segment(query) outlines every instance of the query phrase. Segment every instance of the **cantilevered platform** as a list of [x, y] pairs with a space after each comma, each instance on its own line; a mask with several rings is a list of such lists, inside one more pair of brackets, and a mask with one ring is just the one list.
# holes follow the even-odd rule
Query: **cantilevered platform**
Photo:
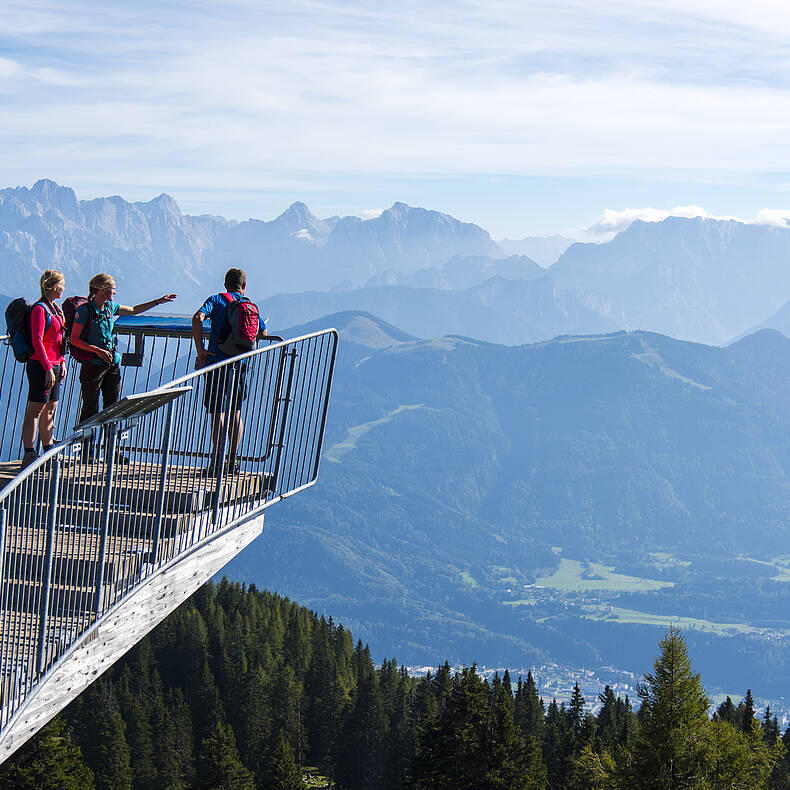
[[[4, 759], [262, 531], [266, 508], [316, 483], [337, 343], [334, 329], [270, 345], [131, 396], [72, 433], [25, 470], [21, 471], [7, 427], [14, 407], [20, 422], [24, 404], [16, 380], [5, 382], [6, 374], [21, 375], [21, 366], [3, 367], [6, 416], [0, 433], [0, 511], [0, 762]], [[148, 368], [144, 377], [146, 338], [137, 327], [134, 334], [135, 354], [126, 355], [135, 368], [132, 389], [179, 369], [183, 347], [181, 341], [157, 346], [163, 331], [152, 330]], [[218, 391], [225, 405], [232, 426], [212, 433], [212, 416], [203, 406], [207, 386]], [[78, 414], [79, 403], [72, 392], [62, 410]], [[235, 452], [231, 460], [229, 447], [240, 433]], [[247, 397], [236, 397], [241, 386], [246, 386]]]

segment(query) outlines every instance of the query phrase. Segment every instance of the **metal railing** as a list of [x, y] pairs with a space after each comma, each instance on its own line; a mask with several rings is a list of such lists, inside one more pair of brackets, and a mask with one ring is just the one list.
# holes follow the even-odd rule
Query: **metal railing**
[[[154, 573], [204, 539], [258, 514], [275, 502], [313, 484], [317, 477], [337, 345], [337, 332], [330, 330], [272, 344], [224, 362], [191, 372], [192, 352], [187, 335], [164, 330], [135, 329], [127, 334], [130, 350], [141, 336], [146, 351], [124, 369], [125, 399], [85, 424], [19, 474], [9, 462], [0, 465], [6, 483], [0, 492], [0, 734], [28, 695], [74, 644], [84, 639], [101, 618]], [[6, 417], [15, 412], [14, 434], [18, 436], [24, 402], [2, 368]], [[75, 370], [71, 372], [72, 389], [62, 398], [60, 424], [72, 420], [78, 404]]]

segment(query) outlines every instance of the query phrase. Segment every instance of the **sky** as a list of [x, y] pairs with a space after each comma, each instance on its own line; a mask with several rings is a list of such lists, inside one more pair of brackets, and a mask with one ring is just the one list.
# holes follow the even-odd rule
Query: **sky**
[[129, 200], [148, 200], [166, 191], [186, 213], [271, 219], [300, 199], [317, 215], [370, 215], [399, 201], [442, 211], [485, 227], [495, 239], [564, 233], [578, 238], [625, 224], [631, 219], [684, 212], [782, 222], [790, 207], [790, 3], [769, 1], [699, 0], [556, 2], [493, 0], [461, 2], [342, 0], [148, 2], [4, 0], [0, 23], [0, 186], [31, 185], [42, 176], [74, 188], [81, 199], [118, 194]]

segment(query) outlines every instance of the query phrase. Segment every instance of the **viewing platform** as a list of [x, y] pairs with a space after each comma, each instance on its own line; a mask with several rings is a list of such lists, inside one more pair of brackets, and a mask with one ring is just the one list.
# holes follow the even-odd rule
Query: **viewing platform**
[[[79, 366], [71, 360], [58, 407], [56, 437], [60, 443], [21, 472], [21, 426], [28, 392], [24, 369], [5, 346], [0, 397], [0, 763], [262, 532], [265, 509], [316, 483], [337, 347], [337, 333], [332, 329], [286, 340], [271, 337], [253, 352], [195, 371], [190, 327], [118, 323], [119, 349], [122, 353], [123, 400], [76, 427], [80, 407]], [[212, 416], [203, 403], [221, 403], [224, 416], [212, 441]], [[230, 454], [234, 432], [238, 433], [236, 454]]]

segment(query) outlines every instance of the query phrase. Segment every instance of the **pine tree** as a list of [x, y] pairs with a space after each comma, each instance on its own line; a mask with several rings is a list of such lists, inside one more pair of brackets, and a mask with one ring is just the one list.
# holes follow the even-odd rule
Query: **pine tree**
[[273, 756], [269, 774], [269, 781], [266, 787], [270, 790], [300, 790], [305, 786], [295, 760], [293, 750], [286, 740], [282, 731], [280, 731]]
[[515, 709], [514, 714], [517, 727], [524, 736], [531, 736], [540, 739], [545, 714], [545, 710], [542, 700], [538, 694], [534, 678], [531, 671], [528, 671], [527, 680], [523, 684], [520, 678], [515, 698]]
[[757, 728], [758, 724], [755, 718], [755, 706], [752, 694], [751, 689], [747, 689], [746, 697], [744, 698], [743, 707], [740, 713], [740, 728], [743, 733], [750, 734]]
[[706, 787], [719, 788], [765, 788], [776, 759], [769, 748], [756, 732], [746, 733], [728, 722], [719, 720], [710, 723], [706, 729], [705, 746], [705, 773]]
[[542, 734], [542, 752], [548, 778], [548, 787], [552, 790], [564, 790], [568, 787], [573, 769], [574, 736], [568, 725], [567, 716], [564, 705], [558, 706], [554, 698], [548, 707]]
[[634, 756], [634, 778], [640, 787], [667, 790], [692, 786], [702, 778], [705, 765], [705, 731], [708, 724], [707, 712], [709, 701], [702, 688], [699, 675], [692, 672], [686, 645], [678, 629], [670, 628], [660, 643], [660, 654], [654, 664], [654, 673], [647, 673], [638, 691], [642, 704], [640, 712], [641, 729], [637, 737]]
[[230, 726], [218, 722], [207, 735], [201, 745], [194, 785], [195, 790], [254, 790], [253, 777], [240, 761], [233, 732]]
[[735, 707], [730, 696], [727, 696], [726, 700], [719, 706], [714, 716], [723, 721], [730, 723], [734, 723], [736, 719]]
[[779, 727], [777, 717], [772, 715], [770, 705], [766, 706], [766, 707], [763, 719], [763, 726], [762, 728], [763, 738], [768, 746], [772, 747], [776, 745], [779, 739]]
[[0, 766], [0, 787], [16, 790], [93, 790], [95, 786], [93, 774], [83, 760], [82, 754], [75, 742], [63, 719], [57, 716]]
[[109, 677], [104, 675], [87, 688], [78, 699], [74, 719], [74, 729], [86, 761], [93, 770], [96, 790], [132, 790], [132, 775], [129, 746], [125, 736], [125, 726], [118, 707], [118, 703]]

